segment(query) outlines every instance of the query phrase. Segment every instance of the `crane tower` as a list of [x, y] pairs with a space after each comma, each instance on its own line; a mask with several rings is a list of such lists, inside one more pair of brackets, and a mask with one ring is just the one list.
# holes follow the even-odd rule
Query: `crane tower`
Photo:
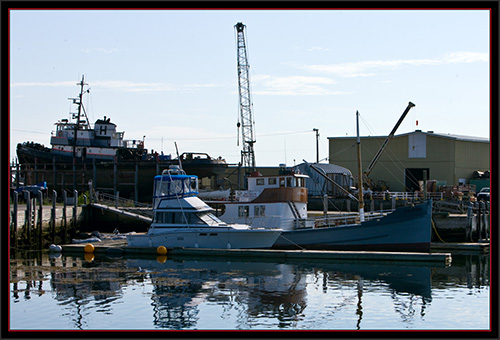
[[256, 171], [255, 155], [253, 146], [255, 142], [254, 131], [254, 123], [252, 111], [252, 104], [250, 90], [249, 68], [247, 52], [245, 40], [244, 24], [240, 22], [235, 25], [237, 37], [237, 65], [238, 77], [239, 99], [240, 118], [241, 122], [238, 122], [238, 128], [241, 128], [241, 133], [243, 146], [243, 150], [241, 152], [242, 164], [245, 168], [247, 173]]

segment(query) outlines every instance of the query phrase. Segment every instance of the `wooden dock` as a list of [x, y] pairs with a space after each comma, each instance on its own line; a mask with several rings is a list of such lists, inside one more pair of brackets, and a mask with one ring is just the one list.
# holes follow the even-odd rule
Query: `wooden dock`
[[[205, 257], [256, 258], [261, 258], [283, 260], [293, 259], [302, 260], [339, 260], [362, 261], [419, 262], [429, 262], [447, 264], [451, 262], [451, 253], [428, 253], [406, 252], [385, 252], [363, 251], [341, 251], [319, 250], [286, 250], [264, 249], [210, 249], [188, 248], [173, 248], [167, 250], [167, 256], [198, 256]], [[102, 242], [90, 242], [94, 247], [93, 254], [98, 254], [118, 256], [151, 255], [157, 255], [157, 249], [148, 247], [127, 247], [126, 240], [109, 240]], [[62, 253], [75, 253], [84, 254], [87, 243], [69, 244], [62, 246]]]
[[440, 252], [440, 251], [451, 252], [490, 252], [490, 242], [479, 242], [477, 243], [431, 243], [431, 251]]

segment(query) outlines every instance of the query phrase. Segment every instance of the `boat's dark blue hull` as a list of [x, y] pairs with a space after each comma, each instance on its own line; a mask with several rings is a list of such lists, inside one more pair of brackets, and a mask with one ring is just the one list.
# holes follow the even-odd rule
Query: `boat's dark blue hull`
[[394, 251], [413, 251], [426, 252], [430, 251], [431, 233], [432, 203], [428, 201], [422, 204], [399, 208], [390, 214], [379, 219], [367, 221], [359, 224], [321, 228], [316, 228], [288, 231], [283, 232], [274, 245], [275, 248], [296, 249], [300, 247], [308, 249], [369, 250]]

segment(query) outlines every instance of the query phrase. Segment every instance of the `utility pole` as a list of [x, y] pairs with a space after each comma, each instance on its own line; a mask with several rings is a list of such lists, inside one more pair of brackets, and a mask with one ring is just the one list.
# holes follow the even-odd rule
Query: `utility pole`
[[319, 129], [315, 128], [313, 128], [313, 131], [316, 132], [316, 163], [319, 163]]

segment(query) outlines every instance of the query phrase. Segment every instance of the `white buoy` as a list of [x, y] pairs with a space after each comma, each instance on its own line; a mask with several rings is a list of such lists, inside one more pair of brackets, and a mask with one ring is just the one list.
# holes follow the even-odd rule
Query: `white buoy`
[[62, 251], [62, 247], [59, 245], [51, 244], [49, 247], [49, 251], [56, 252], [60, 252]]

